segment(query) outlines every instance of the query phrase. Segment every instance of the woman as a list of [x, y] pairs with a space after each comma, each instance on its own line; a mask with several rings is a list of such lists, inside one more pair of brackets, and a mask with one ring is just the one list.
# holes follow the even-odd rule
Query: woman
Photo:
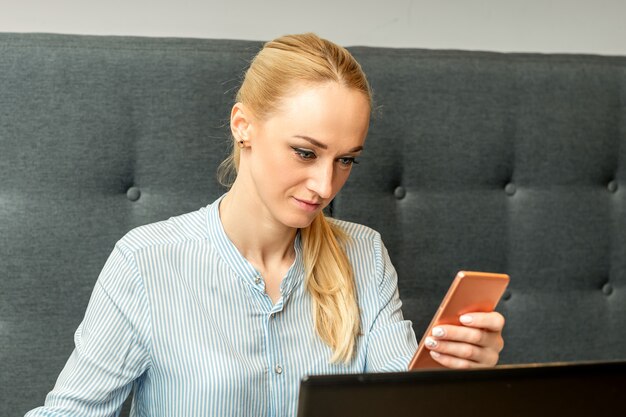
[[[363, 149], [371, 110], [371, 90], [359, 65], [346, 50], [311, 34], [282, 37], [266, 44], [248, 69], [231, 113], [233, 154], [221, 167], [222, 176], [234, 178], [229, 191], [207, 208], [133, 230], [117, 243], [98, 280], [83, 321], [75, 335], [76, 348], [43, 407], [30, 412], [28, 416], [114, 415], [132, 388], [134, 393], [133, 416], [295, 416], [299, 382], [305, 374], [392, 371], [405, 370], [417, 344], [409, 322], [402, 319], [395, 272], [379, 235], [365, 226], [325, 218], [322, 212], [344, 184]], [[432, 356], [445, 366], [458, 368], [495, 365], [502, 346], [503, 317], [497, 313], [467, 314], [465, 326], [440, 326], [431, 339]]]

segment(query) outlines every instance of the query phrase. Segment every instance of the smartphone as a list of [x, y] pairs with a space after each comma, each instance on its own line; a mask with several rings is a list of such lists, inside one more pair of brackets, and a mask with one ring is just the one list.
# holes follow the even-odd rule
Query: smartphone
[[456, 276], [420, 342], [417, 350], [409, 365], [409, 370], [436, 368], [443, 368], [443, 366], [434, 360], [425, 346], [426, 337], [430, 335], [434, 326], [444, 324], [462, 325], [458, 318], [464, 314], [474, 312], [490, 312], [494, 310], [506, 288], [509, 282], [509, 276], [505, 274], [467, 271], [460, 271]]

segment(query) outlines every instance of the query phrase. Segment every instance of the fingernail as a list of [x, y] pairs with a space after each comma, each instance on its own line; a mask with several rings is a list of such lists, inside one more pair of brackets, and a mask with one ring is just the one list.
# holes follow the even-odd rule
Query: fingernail
[[430, 355], [434, 358], [438, 358], [442, 355], [441, 354], [435, 351], [430, 351]]
[[461, 315], [459, 319], [461, 323], [465, 324], [469, 324], [473, 322], [473, 320], [472, 316], [468, 315]]
[[443, 328], [439, 327], [435, 327], [432, 331], [433, 336], [438, 337], [443, 337], [445, 334], [445, 332]]
[[427, 337], [425, 341], [426, 346], [430, 348], [433, 348], [437, 346], [437, 341], [431, 338], [432, 337]]

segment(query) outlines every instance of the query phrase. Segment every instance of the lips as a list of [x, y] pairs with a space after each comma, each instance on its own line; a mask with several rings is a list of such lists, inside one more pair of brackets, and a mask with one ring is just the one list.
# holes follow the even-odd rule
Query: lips
[[293, 197], [294, 200], [296, 204], [297, 205], [301, 208], [307, 211], [314, 211], [318, 209], [321, 205], [321, 202], [312, 201], [299, 199], [295, 197]]

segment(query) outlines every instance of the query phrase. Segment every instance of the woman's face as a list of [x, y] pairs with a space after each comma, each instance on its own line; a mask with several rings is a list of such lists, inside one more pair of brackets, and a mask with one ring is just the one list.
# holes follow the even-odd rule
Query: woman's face
[[304, 86], [282, 101], [279, 110], [262, 121], [248, 118], [248, 123], [242, 124], [248, 146], [241, 151], [239, 174], [247, 175], [253, 198], [258, 198], [259, 212], [269, 220], [278, 222], [288, 227], [301, 228], [308, 226], [322, 209], [327, 206], [346, 182], [354, 162], [361, 152], [369, 125], [370, 107], [368, 98], [360, 91], [331, 82], [313, 86]]

